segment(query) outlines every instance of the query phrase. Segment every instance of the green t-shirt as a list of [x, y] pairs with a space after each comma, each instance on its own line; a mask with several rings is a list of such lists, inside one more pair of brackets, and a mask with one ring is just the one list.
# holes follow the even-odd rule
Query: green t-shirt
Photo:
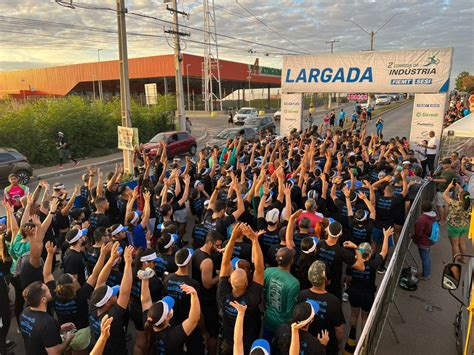
[[456, 175], [451, 169], [449, 170], [442, 170], [437, 177], [437, 178], [442, 179], [446, 179], [446, 182], [444, 183], [438, 183], [437, 186], [438, 191], [442, 191], [443, 192], [445, 191], [447, 187], [456, 176]]
[[264, 321], [265, 327], [272, 331], [276, 331], [279, 326], [288, 322], [292, 316], [294, 308], [297, 303], [297, 299], [300, 291], [300, 282], [290, 273], [281, 269], [278, 267], [273, 267], [265, 269], [264, 278], [264, 294], [266, 305], [266, 309]]
[[13, 240], [8, 246], [8, 252], [12, 258], [12, 263], [10, 271], [13, 273], [16, 267], [17, 262], [20, 257], [26, 253], [30, 251], [30, 243], [28, 242], [22, 242], [22, 237], [21, 233], [18, 233]]

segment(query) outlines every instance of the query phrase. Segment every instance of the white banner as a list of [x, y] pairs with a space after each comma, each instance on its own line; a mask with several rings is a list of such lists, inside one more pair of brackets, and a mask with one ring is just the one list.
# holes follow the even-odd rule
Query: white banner
[[121, 126], [117, 126], [118, 130], [118, 148], [124, 150], [128, 150], [132, 151], [139, 145], [138, 128], [130, 128]]
[[410, 137], [410, 142], [415, 148], [415, 144], [419, 144], [424, 139], [429, 140], [429, 132], [434, 131], [437, 138], [441, 139], [441, 136], [443, 125], [445, 106], [447, 98], [446, 94], [416, 94], [415, 97], [412, 117]]
[[156, 105], [157, 103], [157, 87], [156, 83], [151, 83], [153, 84], [145, 84], [144, 87], [145, 87], [146, 103], [148, 105]]
[[307, 93], [314, 92], [334, 92], [349, 93], [353, 92], [374, 93], [420, 92], [431, 93], [447, 92], [448, 88], [452, 61], [453, 48], [436, 48], [430, 49], [391, 51], [379, 51], [296, 56], [285, 56], [283, 60], [282, 81], [282, 91]]
[[285, 136], [289, 134], [291, 130], [295, 128], [298, 130], [302, 129], [303, 100], [303, 94], [294, 94], [282, 93], [281, 98], [281, 108], [280, 131], [280, 135]]

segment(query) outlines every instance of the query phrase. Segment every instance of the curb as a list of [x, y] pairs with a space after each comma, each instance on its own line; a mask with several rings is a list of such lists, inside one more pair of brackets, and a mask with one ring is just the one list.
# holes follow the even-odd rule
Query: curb
[[[91, 165], [97, 167], [113, 164], [117, 163], [122, 161], [122, 157], [117, 158], [104, 161], [98, 162], [94, 164], [79, 165], [79, 166], [61, 170], [32, 177], [31, 181], [45, 180], [50, 178], [64, 176], [73, 174], [83, 170], [87, 165]], [[206, 130], [203, 136], [195, 139], [199, 143], [206, 139], [208, 136], [208, 131]]]
[[[79, 166], [54, 172], [36, 176], [34, 176], [31, 180], [35, 181], [49, 179], [49, 178], [63, 176], [73, 174], [84, 169], [87, 165], [79, 165]], [[89, 164], [97, 167], [103, 166], [105, 165], [114, 164], [119, 162], [122, 161], [122, 158], [114, 158], [116, 159], [112, 159], [105, 161], [99, 162], [95, 164]]]

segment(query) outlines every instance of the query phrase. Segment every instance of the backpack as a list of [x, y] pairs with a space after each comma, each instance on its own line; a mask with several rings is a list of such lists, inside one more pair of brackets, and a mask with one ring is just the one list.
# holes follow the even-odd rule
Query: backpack
[[438, 241], [439, 237], [440, 226], [438, 221], [434, 221], [432, 225], [432, 229], [430, 237], [428, 239], [434, 244]]

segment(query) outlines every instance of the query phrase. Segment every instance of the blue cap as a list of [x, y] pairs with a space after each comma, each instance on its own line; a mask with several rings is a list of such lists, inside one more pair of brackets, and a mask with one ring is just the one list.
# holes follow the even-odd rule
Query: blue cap
[[122, 254], [124, 250], [120, 245], [117, 250], [118, 253], [121, 254]]
[[162, 300], [162, 302], [166, 303], [168, 306], [170, 310], [174, 307], [175, 302], [173, 298], [169, 296], [165, 296]]
[[253, 351], [259, 349], [263, 351], [265, 355], [270, 355], [270, 345], [268, 341], [264, 339], [258, 339], [253, 342], [251, 347], [250, 354], [251, 355]]
[[335, 222], [335, 219], [331, 218], [328, 218], [329, 224], [331, 224]]
[[117, 296], [120, 290], [120, 285], [116, 285], [116, 286], [111, 287], [112, 291], [112, 296]]
[[162, 223], [157, 225], [157, 229], [160, 230], [164, 229], [164, 224]]
[[85, 228], [81, 230], [82, 236], [87, 235], [88, 234], [88, 230], [89, 229]]
[[164, 259], [160, 257], [158, 257], [153, 260], [153, 261], [157, 263], [164, 263]]
[[239, 263], [241, 259], [236, 257], [234, 257], [233, 259], [232, 257], [231, 263], [233, 270], [239, 269], [238, 263]]
[[5, 225], [6, 225], [7, 220], [5, 219], [7, 218], [4, 217], [0, 218], [0, 224]]

